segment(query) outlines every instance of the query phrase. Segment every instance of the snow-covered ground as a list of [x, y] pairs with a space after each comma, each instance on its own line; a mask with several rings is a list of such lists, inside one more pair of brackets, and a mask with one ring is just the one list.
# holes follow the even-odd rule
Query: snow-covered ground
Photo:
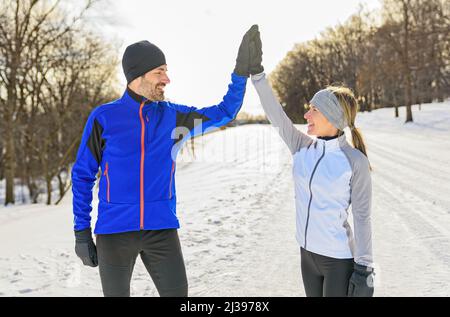
[[[300, 272], [299, 249], [295, 240], [295, 207], [290, 154], [273, 129], [266, 125], [251, 125], [232, 128], [197, 139], [195, 158], [186, 149], [179, 158], [177, 177], [178, 213], [183, 227], [179, 230], [190, 286], [190, 296], [304, 296]], [[357, 126], [361, 128], [367, 141], [369, 156], [373, 169], [373, 218], [374, 252], [377, 268], [376, 296], [450, 296], [450, 102], [443, 104], [423, 105], [420, 112], [413, 108], [415, 123], [404, 125], [404, 107], [398, 120], [393, 118], [393, 109], [382, 109], [359, 115]], [[81, 266], [73, 251], [74, 242], [72, 230], [71, 195], [67, 195], [59, 206], [32, 205], [0, 208], [0, 296], [102, 296], [98, 270]], [[142, 263], [138, 259], [132, 281], [132, 296], [157, 296], [155, 289]]]

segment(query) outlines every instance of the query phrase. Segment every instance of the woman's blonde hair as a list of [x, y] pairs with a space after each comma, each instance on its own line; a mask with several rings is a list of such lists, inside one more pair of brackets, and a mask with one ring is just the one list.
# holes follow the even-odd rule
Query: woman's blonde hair
[[[355, 127], [355, 122], [356, 116], [359, 110], [359, 106], [354, 94], [350, 88], [343, 86], [330, 86], [326, 88], [331, 91], [337, 98], [344, 111], [344, 114], [349, 127], [351, 131], [352, 141], [355, 148], [359, 150], [368, 158], [365, 142], [359, 129]], [[345, 134], [343, 131], [339, 131], [339, 135]]]

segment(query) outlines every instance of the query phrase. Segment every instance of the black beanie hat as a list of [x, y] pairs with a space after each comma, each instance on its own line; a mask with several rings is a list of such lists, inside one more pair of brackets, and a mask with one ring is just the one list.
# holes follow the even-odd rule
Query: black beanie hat
[[122, 65], [125, 76], [128, 84], [132, 81], [138, 77], [143, 75], [149, 71], [158, 67], [162, 65], [166, 64], [164, 53], [155, 45], [147, 41], [142, 41], [135, 43], [128, 46], [125, 51], [122, 60]]

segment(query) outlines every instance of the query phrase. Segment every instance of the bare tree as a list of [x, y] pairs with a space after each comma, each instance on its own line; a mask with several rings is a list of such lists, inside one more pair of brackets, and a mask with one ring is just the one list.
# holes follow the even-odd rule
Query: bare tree
[[6, 191], [5, 204], [14, 203], [14, 179], [19, 176], [28, 186], [32, 202], [37, 202], [37, 197], [41, 192], [40, 181], [45, 179], [47, 195], [47, 203], [51, 204], [52, 181], [58, 179], [60, 199], [68, 189], [70, 164], [74, 159], [82, 128], [90, 110], [95, 106], [117, 97], [115, 86], [117, 79], [115, 74], [118, 61], [116, 54], [117, 48], [105, 43], [103, 39], [86, 31], [81, 22], [97, 0], [87, 0], [77, 11], [64, 9], [63, 2], [57, 0], [7, 0], [0, 3], [0, 119], [2, 123], [0, 145], [2, 162], [0, 170], [6, 178]]
[[[19, 113], [23, 112], [26, 105], [22, 102], [29, 97], [22, 94], [24, 82], [30, 74], [31, 66], [26, 57], [32, 48], [36, 48], [34, 63], [41, 64], [40, 53], [74, 28], [86, 12], [96, 0], [88, 0], [85, 5], [76, 16], [71, 13], [72, 18], [68, 19], [69, 13], [64, 14], [58, 8], [60, 1], [40, 0], [3, 0], [0, 5], [0, 47], [1, 53], [0, 76], [2, 105], [0, 114], [4, 127], [4, 134], [3, 141], [5, 150], [4, 161], [4, 166], [6, 182], [6, 191], [5, 204], [14, 203], [14, 179], [16, 167], [16, 151], [14, 139]], [[54, 19], [55, 15], [61, 16], [58, 20]]]
[[446, 0], [383, 0], [383, 8], [380, 15], [375, 11], [360, 10], [343, 24], [328, 29], [315, 40], [296, 45], [279, 64], [270, 77], [272, 84], [287, 113], [294, 122], [303, 123], [304, 106], [317, 90], [331, 84], [343, 84], [353, 89], [359, 101], [362, 111], [370, 111], [374, 108], [383, 107], [395, 107], [395, 117], [399, 116], [398, 107], [403, 105], [407, 108], [406, 122], [414, 121], [411, 106], [414, 102], [419, 104], [437, 99], [441, 101], [450, 95], [449, 83], [450, 79], [450, 2]]

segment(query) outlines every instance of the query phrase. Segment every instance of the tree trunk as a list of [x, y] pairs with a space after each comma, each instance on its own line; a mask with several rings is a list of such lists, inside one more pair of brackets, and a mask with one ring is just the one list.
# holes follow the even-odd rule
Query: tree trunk
[[47, 176], [46, 175], [46, 180], [47, 196], [47, 205], [51, 205], [51, 197], [52, 191], [51, 178]]
[[412, 122], [413, 122], [412, 110], [411, 105], [412, 96], [411, 81], [411, 76], [412, 75], [408, 74], [406, 82], [405, 92], [406, 106], [406, 119], [405, 123]]
[[[4, 171], [6, 182], [6, 188], [5, 205], [11, 204], [15, 204], [14, 187], [14, 183], [16, 162], [15, 153], [14, 140], [14, 136], [12, 128], [11, 119], [8, 113], [6, 116], [4, 139], [5, 144]], [[7, 109], [6, 112], [10, 112]]]
[[61, 199], [64, 195], [66, 190], [66, 182], [62, 179], [61, 174], [62, 173], [58, 173], [57, 177], [58, 179], [59, 191], [60, 197]]
[[69, 190], [72, 185], [71, 181], [69, 181], [69, 185], [65, 188], [63, 193], [61, 197], [58, 199], [59, 200], [55, 202], [55, 205], [58, 205], [62, 200], [65, 195], [65, 193]]
[[395, 118], [398, 118], [399, 116], [399, 109], [397, 99], [394, 94], [394, 102], [395, 114]]
[[409, 55], [409, 10], [410, 0], [402, 0], [403, 6], [404, 30], [404, 58], [405, 80], [405, 93], [406, 115], [406, 119], [405, 123], [413, 122], [412, 109], [411, 111], [412, 95], [412, 78], [410, 66]]
[[14, 189], [14, 180], [15, 176], [16, 162], [14, 140], [14, 131], [13, 114], [16, 107], [17, 98], [16, 97], [16, 87], [17, 59], [15, 55], [13, 55], [12, 65], [9, 80], [9, 84], [7, 88], [7, 97], [6, 106], [4, 110], [4, 117], [5, 129], [4, 133], [5, 151], [5, 172], [6, 186], [5, 205], [11, 204], [15, 204]]
[[33, 204], [37, 204], [38, 202], [39, 193], [39, 189], [35, 182], [34, 181], [32, 181], [29, 186], [30, 193], [30, 197]]
[[37, 204], [38, 200], [37, 202], [40, 193], [39, 192], [39, 188], [31, 177], [27, 175], [27, 186], [29, 190], [30, 197], [30, 201], [34, 204]]

